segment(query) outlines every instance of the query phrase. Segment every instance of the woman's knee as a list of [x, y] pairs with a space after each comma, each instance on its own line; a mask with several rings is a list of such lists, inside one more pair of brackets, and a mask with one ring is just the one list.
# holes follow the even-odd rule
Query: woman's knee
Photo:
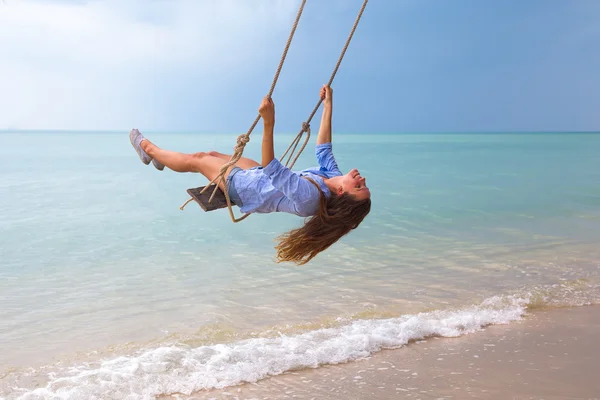
[[204, 164], [205, 160], [209, 153], [203, 152], [198, 152], [196, 153], [186, 154], [185, 157], [182, 169], [182, 171], [177, 172], [201, 172], [203, 163]]

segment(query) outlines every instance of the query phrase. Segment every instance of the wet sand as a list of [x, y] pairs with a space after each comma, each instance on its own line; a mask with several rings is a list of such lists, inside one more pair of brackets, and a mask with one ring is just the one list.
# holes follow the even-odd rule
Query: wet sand
[[341, 365], [324, 366], [317, 369], [293, 372], [263, 380], [257, 383], [197, 393], [191, 396], [174, 396], [166, 398], [205, 399], [388, 399], [392, 398], [423, 399], [569, 399], [600, 399], [600, 306], [581, 307], [536, 311], [523, 320], [507, 325], [489, 327], [480, 332], [457, 338], [434, 338], [413, 343], [401, 349], [383, 351], [367, 359]]

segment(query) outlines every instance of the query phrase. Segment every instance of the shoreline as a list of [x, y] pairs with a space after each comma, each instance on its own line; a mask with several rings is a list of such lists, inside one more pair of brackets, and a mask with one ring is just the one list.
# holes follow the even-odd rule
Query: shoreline
[[415, 342], [399, 349], [382, 351], [366, 359], [344, 364], [322, 366], [318, 368], [286, 373], [251, 384], [245, 384], [224, 389], [198, 392], [188, 396], [177, 395], [158, 397], [162, 399], [273, 399], [285, 398], [306, 399], [387, 399], [391, 398], [454, 399], [472, 398], [477, 399], [600, 399], [600, 381], [596, 378], [600, 367], [600, 345], [596, 339], [600, 334], [600, 305], [585, 306], [531, 311], [523, 320], [504, 325], [492, 325], [479, 332], [455, 338], [432, 338]]

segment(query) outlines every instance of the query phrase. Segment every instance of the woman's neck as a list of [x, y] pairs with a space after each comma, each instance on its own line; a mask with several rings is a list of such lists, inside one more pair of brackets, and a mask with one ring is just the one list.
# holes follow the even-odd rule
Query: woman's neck
[[324, 178], [324, 182], [329, 189], [331, 193], [338, 193], [338, 191], [341, 186], [341, 181], [343, 178], [343, 176], [333, 176], [335, 177], [328, 178]]

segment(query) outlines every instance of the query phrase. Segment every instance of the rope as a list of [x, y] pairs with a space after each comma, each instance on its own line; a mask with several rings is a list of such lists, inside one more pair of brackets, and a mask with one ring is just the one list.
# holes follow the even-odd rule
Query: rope
[[[218, 180], [223, 184], [224, 192], [231, 218], [234, 223], [240, 222], [246, 218], [251, 214], [247, 213], [239, 218], [235, 218], [230, 199], [226, 182], [224, 176], [228, 168], [236, 164], [242, 156], [245, 146], [250, 140], [250, 135], [260, 119], [260, 113], [254, 121], [247, 133], [238, 136], [234, 152], [229, 161], [221, 167], [219, 175], [212, 180], [201, 192], [202, 194], [215, 182], [215, 188], [208, 202], [212, 201], [219, 187], [216, 181]], [[323, 99], [320, 99], [306, 121], [302, 123], [302, 127], [300, 131], [281, 158], [281, 162], [292, 148], [292, 150], [286, 163], [286, 167], [292, 168], [308, 143], [311, 134], [310, 123], [322, 103]], [[306, 0], [302, 0], [301, 4], [277, 69], [267, 97], [271, 98], [290, 46], [306, 2]], [[332, 83], [338, 70], [367, 4], [369, 0], [364, 0], [362, 6], [356, 19], [335, 67], [328, 82], [328, 87]], [[307, 134], [306, 138], [298, 153], [290, 164], [291, 159], [305, 131]], [[190, 199], [180, 207], [181, 211], [192, 199]]]
[[[228, 168], [236, 164], [242, 156], [245, 146], [250, 140], [250, 135], [260, 119], [260, 113], [255, 119], [246, 134], [238, 136], [236, 145], [233, 153], [229, 161], [222, 166], [218, 175], [200, 192], [203, 193], [215, 182], [215, 188], [208, 202], [212, 201], [219, 187], [216, 181], [219, 180], [223, 187], [229, 211], [231, 218], [234, 223], [239, 222], [246, 218], [250, 214], [245, 214], [243, 217], [236, 219], [233, 212], [227, 186], [224, 176]], [[273, 80], [267, 97], [271, 98], [277, 82], [298, 24], [304, 8], [306, 0], [302, 0], [289, 36]], [[187, 202], [179, 208], [183, 210]]]
[[[320, 99], [306, 121], [302, 123], [302, 128], [281, 158], [281, 162], [293, 146], [293, 149], [290, 153], [286, 166], [291, 169], [306, 146], [310, 137], [310, 123], [322, 103], [323, 99]], [[331, 86], [346, 52], [368, 2], [368, 0], [364, 0], [344, 47], [339, 57], [336, 65], [331, 75], [327, 85]], [[297, 146], [304, 132], [308, 133], [303, 145], [291, 164], [290, 161]]]

